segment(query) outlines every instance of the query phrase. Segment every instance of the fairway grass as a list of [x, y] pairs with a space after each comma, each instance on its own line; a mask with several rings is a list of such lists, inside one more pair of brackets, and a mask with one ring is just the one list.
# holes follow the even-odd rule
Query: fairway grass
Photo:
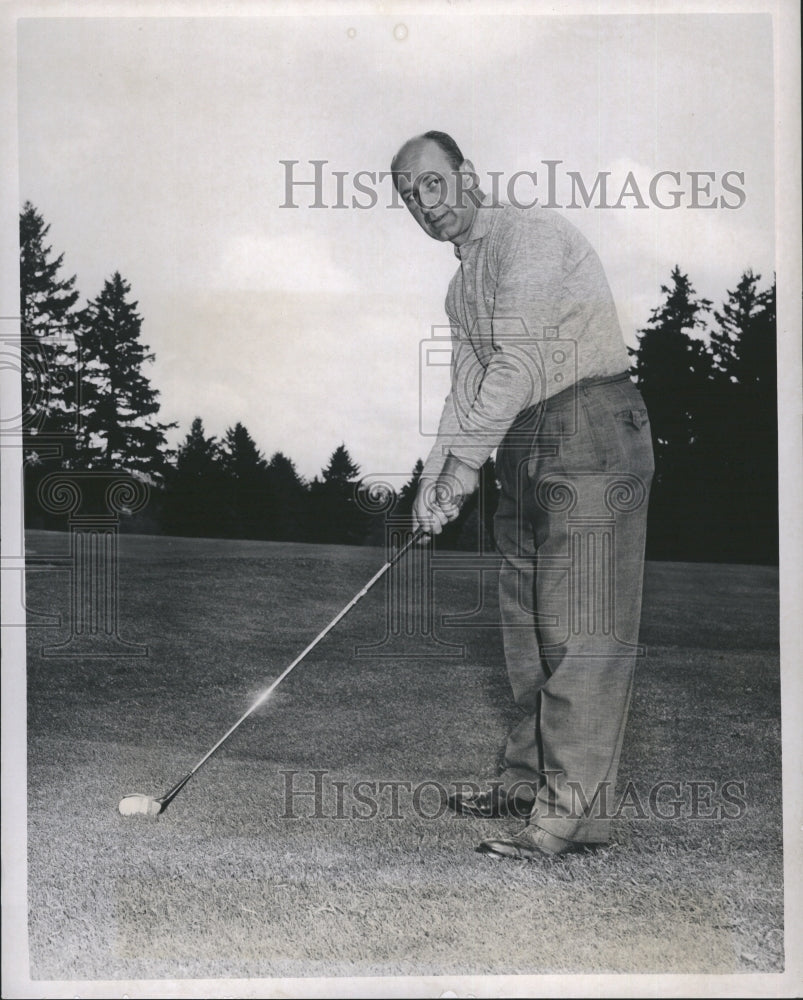
[[[519, 824], [459, 818], [438, 809], [436, 785], [493, 776], [501, 744], [516, 713], [506, 680], [498, 628], [443, 627], [439, 616], [471, 611], [481, 592], [473, 571], [436, 573], [436, 631], [465, 655], [419, 656], [432, 646], [412, 635], [392, 650], [357, 656], [354, 649], [385, 636], [384, 584], [377, 587], [205, 766], [158, 819], [119, 816], [116, 803], [127, 792], [161, 795], [186, 772], [383, 563], [379, 549], [122, 536], [118, 626], [123, 640], [149, 646], [144, 657], [43, 657], [40, 649], [70, 635], [68, 575], [46, 565], [67, 551], [68, 535], [30, 531], [27, 545], [44, 563], [28, 575], [28, 610], [61, 615], [61, 626], [28, 629], [28, 870], [31, 973], [34, 980], [627, 972], [678, 973], [780, 972], [783, 968], [783, 902], [777, 570], [768, 567], [647, 564], [642, 639], [644, 645], [620, 770], [620, 793], [629, 781], [643, 806], [657, 781], [680, 782], [687, 802], [684, 814], [673, 820], [622, 808], [610, 846], [563, 859], [531, 863], [499, 862], [474, 852], [478, 841]], [[727, 781], [742, 783], [744, 807], [732, 818], [689, 818], [689, 786], [712, 787], [714, 813]], [[352, 794], [357, 782], [373, 783], [376, 816]], [[379, 792], [379, 782], [430, 783], [416, 806], [405, 784]], [[317, 770], [323, 795], [288, 798], [288, 789], [313, 790]], [[485, 589], [485, 620], [493, 620], [492, 580]]]

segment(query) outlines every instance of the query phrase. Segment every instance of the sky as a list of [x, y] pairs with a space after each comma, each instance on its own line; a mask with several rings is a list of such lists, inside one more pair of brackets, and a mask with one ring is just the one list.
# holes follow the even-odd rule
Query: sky
[[[157, 355], [147, 374], [161, 394], [161, 420], [179, 422], [170, 443], [182, 440], [196, 415], [216, 437], [239, 420], [266, 456], [280, 449], [311, 479], [342, 441], [366, 474], [407, 478], [417, 457], [426, 455], [448, 381], [448, 368], [423, 365], [428, 340], [444, 334], [446, 286], [457, 265], [451, 245], [429, 240], [403, 208], [393, 207], [390, 180], [376, 181], [377, 205], [351, 208], [356, 171], [384, 171], [402, 140], [433, 127], [453, 134], [483, 180], [496, 170], [504, 187], [515, 171], [537, 171], [538, 185], [519, 179], [518, 196], [547, 198], [545, 160], [557, 160], [557, 196], [563, 214], [588, 237], [603, 261], [627, 343], [633, 346], [675, 264], [688, 273], [698, 293], [720, 303], [748, 266], [770, 281], [774, 269], [772, 29], [767, 15], [489, 16], [457, 14], [196, 18], [31, 18], [18, 22], [19, 194], [37, 207], [51, 227], [48, 239], [85, 299], [93, 298], [116, 269], [130, 283], [144, 320], [142, 338]], [[613, 203], [631, 171], [647, 207], [627, 197], [620, 208], [570, 207], [569, 170], [578, 173], [590, 189], [598, 173], [608, 171]], [[311, 180], [315, 160], [325, 160], [325, 207], [313, 207], [310, 187], [293, 188], [293, 209], [286, 205], [287, 160], [297, 160], [295, 178]], [[681, 174], [679, 208], [661, 209], [648, 198], [649, 181], [662, 170]], [[715, 174], [699, 203], [724, 198], [739, 207], [690, 207], [693, 171]], [[333, 171], [344, 171], [344, 209], [337, 209]], [[723, 189], [723, 174], [742, 195]], [[659, 199], [674, 188], [663, 179]]]

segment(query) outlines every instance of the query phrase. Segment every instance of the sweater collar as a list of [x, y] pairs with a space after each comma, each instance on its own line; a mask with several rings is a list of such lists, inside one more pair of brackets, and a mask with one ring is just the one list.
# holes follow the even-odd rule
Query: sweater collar
[[485, 196], [483, 200], [477, 208], [470, 232], [468, 238], [459, 246], [454, 246], [454, 252], [456, 257], [461, 258], [461, 252], [463, 248], [474, 242], [478, 241], [487, 235], [491, 228], [492, 218], [491, 210], [500, 206], [494, 203], [491, 194]]

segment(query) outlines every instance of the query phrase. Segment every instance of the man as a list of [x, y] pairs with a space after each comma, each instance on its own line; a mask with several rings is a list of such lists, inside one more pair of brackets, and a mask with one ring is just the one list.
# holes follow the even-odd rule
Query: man
[[414, 504], [414, 521], [432, 535], [458, 515], [462, 500], [477, 488], [479, 468], [494, 450], [501, 491], [494, 533], [503, 561], [500, 577], [500, 610], [507, 670], [522, 719], [508, 736], [501, 778], [487, 788], [453, 796], [449, 804], [460, 813], [486, 817], [518, 815], [527, 819], [523, 831], [482, 842], [477, 849], [492, 856], [524, 859], [564, 853], [609, 839], [611, 806], [638, 648], [647, 503], [653, 471], [651, 435], [643, 400], [628, 375], [629, 362], [610, 290], [596, 252], [575, 227], [553, 210], [498, 204], [483, 195], [473, 165], [446, 133], [430, 132], [407, 141], [392, 160], [393, 183], [417, 222], [432, 239], [452, 243], [460, 265], [449, 286], [446, 302], [453, 345], [451, 387]]

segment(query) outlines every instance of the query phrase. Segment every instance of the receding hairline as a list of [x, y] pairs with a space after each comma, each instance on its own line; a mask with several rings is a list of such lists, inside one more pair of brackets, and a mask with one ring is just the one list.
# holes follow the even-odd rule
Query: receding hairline
[[391, 161], [390, 169], [394, 186], [398, 189], [398, 175], [409, 172], [401, 169], [403, 162], [413, 154], [428, 144], [432, 144], [441, 151], [449, 162], [453, 169], [460, 169], [453, 162], [450, 154], [438, 137], [441, 136], [454, 144], [454, 149], [461, 154], [461, 164], [465, 159], [455, 140], [446, 133], [438, 133], [434, 134], [424, 133], [412, 137], [403, 143]]
[[394, 176], [400, 172], [401, 165], [409, 154], [416, 152], [430, 143], [441, 148], [433, 139], [428, 138], [422, 134], [408, 139], [399, 149], [392, 159], [391, 164], [391, 171]]

